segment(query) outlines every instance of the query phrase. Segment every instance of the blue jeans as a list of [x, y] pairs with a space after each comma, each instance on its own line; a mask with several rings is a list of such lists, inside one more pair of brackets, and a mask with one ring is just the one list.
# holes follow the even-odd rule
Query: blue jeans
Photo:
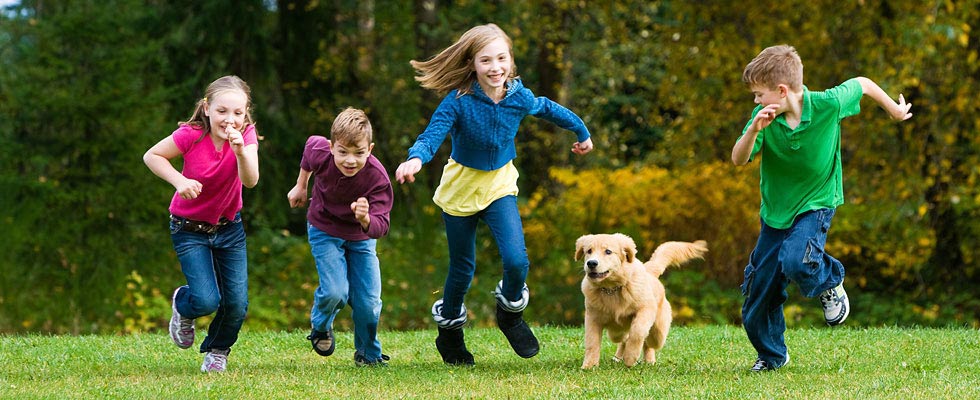
[[208, 334], [200, 346], [201, 353], [216, 349], [228, 349], [237, 341], [239, 332], [245, 319], [248, 305], [247, 293], [248, 289], [246, 238], [240, 214], [228, 224], [222, 227], [214, 234], [191, 232], [182, 230], [179, 223], [171, 221], [170, 229], [173, 245], [187, 281], [187, 285], [180, 288], [174, 300], [178, 311], [184, 318], [196, 318], [217, 312], [208, 328]]
[[319, 285], [314, 294], [314, 300], [311, 312], [311, 324], [313, 329], [321, 332], [331, 330], [336, 316], [347, 303], [351, 307], [354, 326], [354, 341], [355, 351], [363, 355], [369, 363], [381, 359], [381, 344], [377, 337], [379, 320], [382, 307], [380, 266], [376, 251], [376, 239], [353, 241], [337, 238], [329, 235], [308, 223], [308, 237], [319, 278]]
[[525, 244], [523, 229], [517, 204], [516, 197], [511, 195], [496, 200], [485, 209], [471, 216], [458, 217], [443, 213], [443, 217], [447, 236], [450, 261], [448, 274], [444, 287], [442, 317], [451, 319], [459, 316], [464, 299], [475, 273], [476, 266], [475, 257], [475, 247], [477, 224], [481, 219], [486, 223], [496, 242], [503, 264], [503, 282], [501, 294], [510, 301], [520, 300], [529, 268], [529, 261]]
[[745, 299], [742, 309], [743, 325], [750, 341], [758, 353], [758, 357], [771, 365], [780, 366], [786, 361], [787, 349], [784, 338], [786, 327], [783, 311], [783, 303], [789, 298], [786, 289], [790, 281], [796, 282], [803, 296], [811, 298], [840, 284], [844, 277], [844, 267], [838, 260], [825, 253], [824, 248], [831, 221], [835, 213], [835, 209], [819, 209], [799, 215], [789, 229], [777, 229], [767, 226], [763, 221], [757, 244], [750, 257], [749, 265], [745, 269], [745, 278], [741, 288]]

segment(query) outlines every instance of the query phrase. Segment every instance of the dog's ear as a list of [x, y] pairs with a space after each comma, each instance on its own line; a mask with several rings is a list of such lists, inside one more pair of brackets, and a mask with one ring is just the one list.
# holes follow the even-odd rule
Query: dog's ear
[[624, 234], [617, 233], [616, 235], [621, 244], [625, 259], [627, 263], [631, 263], [634, 261], [637, 250], [634, 240], [630, 237]]
[[576, 240], [576, 249], [574, 257], [574, 260], [577, 261], [584, 256], [584, 248], [591, 239], [592, 235], [584, 235]]

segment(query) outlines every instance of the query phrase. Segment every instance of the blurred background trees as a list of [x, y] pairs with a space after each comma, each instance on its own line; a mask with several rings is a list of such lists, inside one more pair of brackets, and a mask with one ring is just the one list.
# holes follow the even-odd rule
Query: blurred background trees
[[[375, 154], [393, 173], [440, 99], [417, 85], [408, 60], [429, 58], [473, 25], [495, 22], [511, 35], [519, 74], [535, 94], [550, 97], [584, 117], [597, 149], [583, 158], [569, 152], [574, 136], [534, 117], [525, 121], [518, 138], [521, 202], [531, 260], [532, 322], [575, 326], [581, 323], [580, 266], [572, 260], [574, 239], [585, 233], [624, 232], [634, 237], [647, 255], [662, 241], [706, 239], [712, 251], [706, 260], [664, 275], [679, 324], [739, 323], [741, 274], [758, 232], [758, 165], [736, 168], [729, 161], [731, 148], [754, 107], [740, 76], [743, 66], [765, 46], [784, 43], [795, 45], [804, 62], [805, 84], [818, 91], [855, 76], [868, 76], [895, 97], [901, 92], [913, 105], [914, 119], [898, 124], [866, 99], [863, 112], [842, 125], [846, 204], [838, 210], [827, 248], [846, 264], [855, 324], [980, 325], [980, 302], [972, 294], [980, 281], [980, 204], [977, 120], [979, 2], [785, 1], [758, 7], [734, 7], [730, 2], [618, 1], [611, 2], [379, 0], [289, 1], [25, 0], [0, 12], [0, 268], [0, 332], [104, 333], [160, 329], [169, 317], [168, 293], [183, 281], [166, 229], [166, 209], [174, 189], [148, 172], [141, 154], [186, 119], [208, 83], [221, 75], [237, 74], [251, 84], [260, 141], [261, 184], [245, 193], [252, 300], [247, 329], [294, 329], [306, 326], [316, 275], [305, 239], [305, 210], [290, 210], [284, 196], [295, 181], [303, 144], [310, 134], [327, 134], [334, 115], [348, 105], [366, 110], [376, 131]], [[412, 185], [397, 185], [391, 235], [378, 243], [383, 275], [384, 325], [394, 330], [432, 327], [428, 309], [441, 291], [447, 260], [439, 210], [430, 201], [448, 151], [448, 144]], [[500, 277], [498, 256], [489, 234], [478, 235], [478, 274], [467, 302], [475, 324], [492, 324], [492, 287]], [[786, 311], [791, 324], [822, 324], [814, 301], [794, 294]]]

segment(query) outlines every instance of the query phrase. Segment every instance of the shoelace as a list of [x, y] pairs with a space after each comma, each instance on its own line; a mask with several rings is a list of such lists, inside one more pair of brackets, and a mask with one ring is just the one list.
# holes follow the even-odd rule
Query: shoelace
[[764, 360], [758, 359], [755, 363], [752, 369], [753, 370], [765, 370], [769, 369], [768, 363]]
[[224, 371], [226, 366], [227, 360], [227, 356], [223, 354], [211, 352], [210, 355], [210, 362], [208, 365], [208, 370], [215, 371]]
[[187, 335], [191, 334], [194, 330], [194, 320], [190, 319], [181, 318], [179, 323], [180, 327], [180, 333], [183, 335]]

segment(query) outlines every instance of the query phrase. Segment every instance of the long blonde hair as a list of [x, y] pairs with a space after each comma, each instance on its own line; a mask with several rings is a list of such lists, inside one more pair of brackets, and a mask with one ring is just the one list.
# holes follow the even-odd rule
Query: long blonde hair
[[227, 75], [219, 78], [212, 82], [206, 89], [204, 97], [196, 102], [195, 108], [190, 118], [186, 121], [179, 122], [179, 125], [189, 125], [203, 129], [203, 134], [197, 141], [201, 140], [209, 134], [211, 130], [210, 122], [205, 112], [208, 105], [208, 99], [213, 99], [220, 92], [236, 90], [244, 93], [247, 101], [244, 122], [246, 126], [254, 124], [251, 115], [252, 104], [250, 92], [250, 88], [246, 82], [237, 76], [233, 75]]
[[434, 90], [442, 96], [452, 90], [457, 89], [460, 96], [470, 93], [472, 84], [476, 79], [473, 63], [476, 53], [495, 39], [502, 38], [506, 41], [510, 53], [511, 65], [508, 81], [517, 78], [516, 64], [513, 60], [512, 42], [508, 35], [494, 23], [474, 27], [465, 32], [456, 42], [427, 61], [410, 60], [410, 63], [417, 73], [415, 80], [419, 82], [423, 88]]

